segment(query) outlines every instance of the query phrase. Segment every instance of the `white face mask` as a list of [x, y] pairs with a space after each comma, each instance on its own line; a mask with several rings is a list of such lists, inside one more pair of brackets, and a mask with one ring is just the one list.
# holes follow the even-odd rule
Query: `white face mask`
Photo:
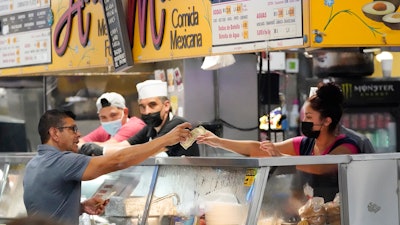
[[106, 132], [112, 136], [114, 136], [119, 130], [122, 126], [122, 119], [124, 115], [124, 113], [123, 112], [121, 118], [113, 121], [105, 122], [101, 122], [101, 124], [103, 128]]

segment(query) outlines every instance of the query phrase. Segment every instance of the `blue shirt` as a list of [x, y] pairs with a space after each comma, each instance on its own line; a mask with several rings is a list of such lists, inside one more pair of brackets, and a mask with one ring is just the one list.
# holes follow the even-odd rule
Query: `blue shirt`
[[29, 161], [27, 165], [23, 182], [24, 190], [24, 202], [28, 215], [42, 215], [47, 216], [68, 224], [79, 224], [81, 189], [81, 182], [83, 174], [90, 160], [89, 156], [78, 154], [68, 151], [61, 151], [49, 145], [38, 145], [38, 154]]

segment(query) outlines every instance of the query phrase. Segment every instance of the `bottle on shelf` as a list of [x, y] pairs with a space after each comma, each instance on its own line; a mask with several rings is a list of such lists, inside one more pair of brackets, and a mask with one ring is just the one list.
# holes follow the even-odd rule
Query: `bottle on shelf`
[[378, 114], [376, 115], [377, 119], [376, 124], [376, 129], [374, 135], [376, 146], [375, 150], [378, 152], [388, 152], [389, 150], [389, 135], [386, 124], [385, 124], [384, 120], [384, 116], [382, 114]]
[[286, 104], [282, 104], [281, 115], [282, 115], [281, 124], [281, 129], [285, 131], [288, 129], [288, 124], [287, 113], [288, 113], [287, 111]]
[[289, 126], [290, 136], [294, 136], [298, 135], [299, 119], [299, 102], [296, 98], [293, 102], [292, 108], [290, 112], [289, 113]]
[[397, 151], [396, 146], [397, 142], [396, 127], [396, 123], [393, 121], [392, 116], [390, 113], [384, 113], [384, 125], [387, 129], [388, 133], [388, 152], [395, 152]]

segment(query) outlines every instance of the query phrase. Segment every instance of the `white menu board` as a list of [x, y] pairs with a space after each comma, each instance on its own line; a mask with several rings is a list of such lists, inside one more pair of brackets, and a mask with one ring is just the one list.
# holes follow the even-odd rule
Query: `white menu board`
[[7, 68], [42, 64], [51, 62], [51, 33], [50, 28], [53, 21], [53, 17], [50, 6], [50, 0], [0, 0], [0, 68]]
[[212, 24], [213, 44], [212, 53], [237, 52], [260, 50], [268, 48], [278, 48], [303, 45], [303, 29], [302, 0], [246, 0], [242, 1], [226, 0], [216, 1], [212, 1]]

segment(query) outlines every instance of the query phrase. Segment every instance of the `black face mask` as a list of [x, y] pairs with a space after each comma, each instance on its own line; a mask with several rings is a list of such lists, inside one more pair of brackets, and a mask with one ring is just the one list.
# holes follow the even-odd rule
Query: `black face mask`
[[[313, 128], [314, 125], [313, 122], [301, 122], [301, 131], [306, 137], [313, 138], [318, 138], [318, 137], [320, 134], [320, 130], [314, 131]], [[321, 127], [322, 129], [322, 124]]]
[[146, 115], [142, 115], [141, 118], [147, 125], [152, 127], [156, 127], [160, 126], [163, 121], [161, 118], [160, 112], [154, 112], [156, 113], [151, 113]]

